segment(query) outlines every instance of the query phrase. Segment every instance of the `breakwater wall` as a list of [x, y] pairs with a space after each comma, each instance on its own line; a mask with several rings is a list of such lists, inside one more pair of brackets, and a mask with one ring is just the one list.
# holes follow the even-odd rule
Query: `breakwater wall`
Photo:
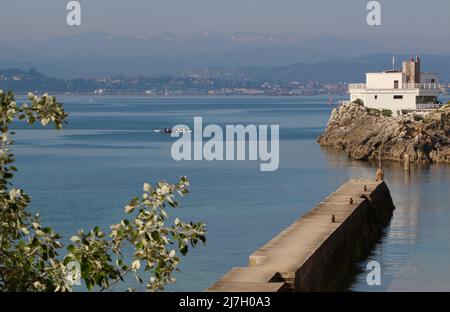
[[307, 213], [255, 252], [249, 258], [249, 266], [234, 268], [226, 274], [206, 291], [267, 292], [300, 291], [326, 291], [343, 290], [350, 284], [352, 276], [356, 269], [355, 262], [360, 261], [367, 257], [371, 248], [381, 237], [383, 228], [389, 223], [395, 208], [388, 187], [383, 181], [377, 182], [369, 180], [360, 179], [350, 181], [342, 186]]

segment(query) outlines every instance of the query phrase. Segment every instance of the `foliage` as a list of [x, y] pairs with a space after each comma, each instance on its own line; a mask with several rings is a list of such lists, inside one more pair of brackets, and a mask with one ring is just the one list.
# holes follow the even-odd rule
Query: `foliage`
[[414, 121], [421, 122], [419, 121], [424, 121], [425, 119], [422, 115], [414, 113], [413, 116]]
[[[23, 190], [11, 187], [11, 181], [17, 169], [13, 166], [15, 156], [11, 151], [11, 146], [15, 142], [9, 139], [14, 133], [9, 130], [9, 125], [15, 120], [25, 120], [29, 125], [38, 121], [43, 125], [53, 124], [60, 130], [68, 115], [54, 97], [44, 94], [41, 98], [29, 93], [30, 103], [18, 106], [12, 92], [5, 93], [0, 90], [0, 124], [1, 128], [0, 147], [0, 291], [72, 291], [73, 281], [79, 274], [89, 290], [95, 289], [106, 290], [124, 279], [127, 274], [133, 275], [141, 283], [145, 283], [148, 291], [162, 290], [169, 283], [175, 282], [174, 274], [180, 261], [178, 254], [186, 255], [190, 246], [195, 247], [199, 241], [205, 243], [206, 232], [204, 223], [183, 223], [177, 218], [171, 226], [166, 225], [168, 218], [166, 206], [180, 207], [175, 195], [183, 196], [188, 193], [189, 182], [183, 176], [177, 184], [160, 182], [154, 187], [145, 182], [142, 198], [133, 198], [124, 210], [131, 217], [111, 226], [110, 232], [106, 234], [97, 227], [87, 232], [81, 231], [71, 238], [71, 243], [64, 252], [63, 245], [58, 241], [62, 238], [50, 227], [45, 227], [41, 224], [39, 215], [32, 215], [26, 210], [31, 199]], [[132, 257], [125, 256], [123, 251], [130, 249], [134, 251]], [[142, 273], [148, 274], [148, 280], [144, 281]]]
[[381, 115], [387, 117], [392, 117], [393, 113], [392, 110], [387, 109], [383, 109], [382, 111], [381, 109]]
[[362, 100], [358, 98], [359, 99], [354, 100], [353, 103], [358, 105], [363, 106], [364, 104], [363, 100]]
[[367, 108], [367, 111], [370, 116], [380, 116], [381, 111], [375, 108]]
[[393, 113], [392, 110], [386, 109], [378, 110], [380, 109], [372, 108], [367, 108], [367, 112], [370, 116], [374, 116], [378, 117], [381, 116], [388, 117], [392, 117]]

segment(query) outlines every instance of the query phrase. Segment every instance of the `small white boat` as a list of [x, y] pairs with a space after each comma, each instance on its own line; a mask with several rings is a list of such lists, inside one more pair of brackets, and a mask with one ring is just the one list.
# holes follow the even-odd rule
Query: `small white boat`
[[153, 130], [156, 132], [164, 134], [181, 133], [191, 133], [192, 131], [191, 129], [187, 128], [163, 128], [165, 129]]

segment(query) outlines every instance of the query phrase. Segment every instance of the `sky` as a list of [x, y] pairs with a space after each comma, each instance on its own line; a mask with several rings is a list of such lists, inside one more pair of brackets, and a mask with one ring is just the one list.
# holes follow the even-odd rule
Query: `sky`
[[389, 48], [388, 46], [414, 43], [418, 49], [450, 53], [450, 0], [381, 0], [381, 26], [369, 26], [366, 21], [368, 0], [173, 0], [81, 0], [82, 26], [66, 26], [66, 6], [69, 0], [0, 0], [2, 15], [0, 22], [0, 43], [34, 39], [46, 39], [58, 36], [66, 36], [86, 32], [103, 32], [118, 36], [151, 36], [168, 32], [178, 34], [191, 34], [206, 31], [213, 31], [222, 33], [245, 32], [268, 33], [288, 33], [308, 37], [331, 35], [347, 39], [363, 38]]

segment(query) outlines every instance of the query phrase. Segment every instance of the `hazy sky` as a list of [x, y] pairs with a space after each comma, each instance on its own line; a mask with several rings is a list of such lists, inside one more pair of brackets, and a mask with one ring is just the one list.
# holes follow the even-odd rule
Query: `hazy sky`
[[382, 10], [382, 26], [368, 26], [366, 22], [368, 0], [80, 0], [82, 7], [82, 25], [78, 27], [70, 27], [66, 25], [66, 5], [70, 0], [0, 0], [2, 15], [0, 22], [0, 42], [33, 38], [47, 38], [56, 36], [95, 31], [105, 32], [115, 35], [149, 36], [166, 32], [181, 34], [189, 34], [207, 30], [225, 33], [238, 32], [288, 33], [311, 37], [326, 34], [334, 35], [344, 38], [364, 38], [387, 47], [394, 44], [410, 44], [425, 50], [425, 46], [434, 51], [450, 52], [450, 0], [381, 0]]

